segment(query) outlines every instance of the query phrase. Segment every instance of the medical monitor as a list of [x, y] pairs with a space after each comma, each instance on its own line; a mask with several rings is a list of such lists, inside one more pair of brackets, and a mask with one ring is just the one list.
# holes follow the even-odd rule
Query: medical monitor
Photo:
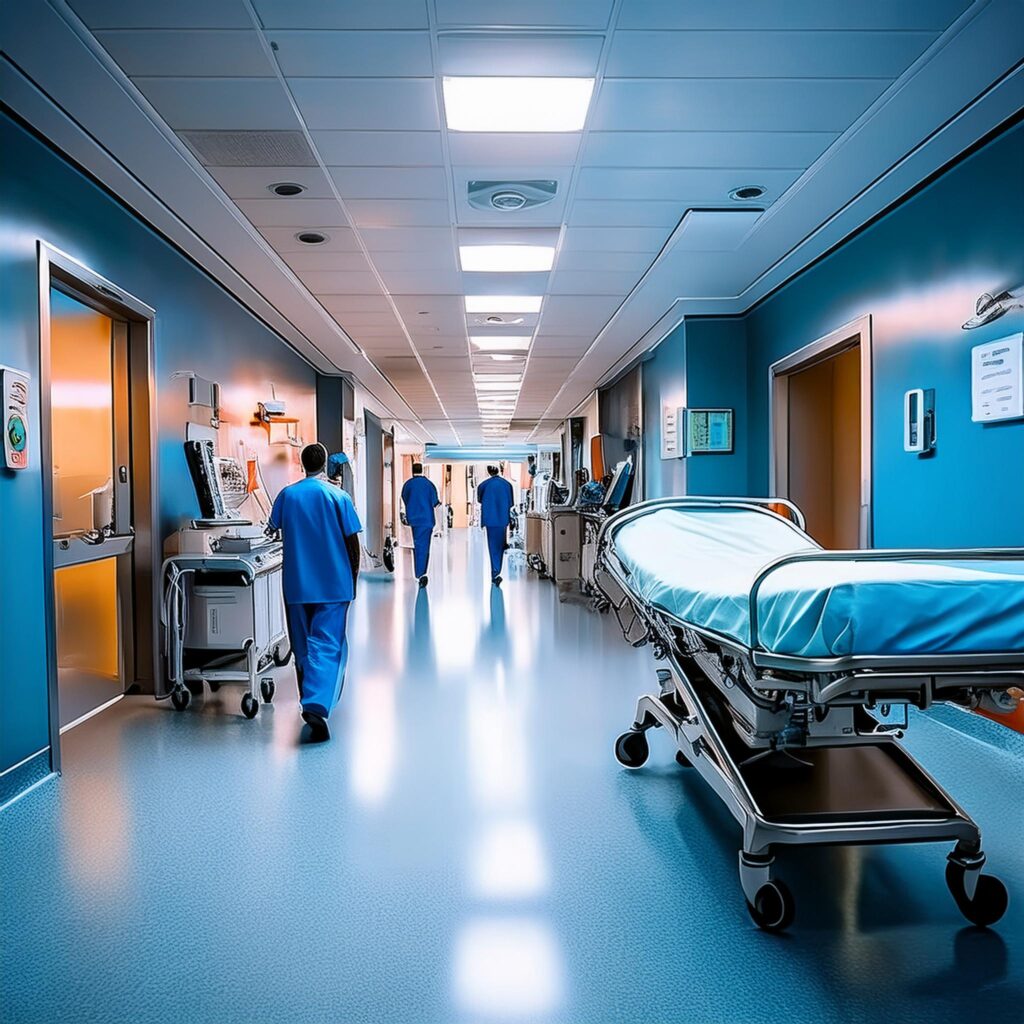
[[628, 458], [617, 463], [606, 493], [603, 507], [606, 512], [611, 513], [617, 511], [626, 504], [628, 499], [632, 474], [632, 460]]

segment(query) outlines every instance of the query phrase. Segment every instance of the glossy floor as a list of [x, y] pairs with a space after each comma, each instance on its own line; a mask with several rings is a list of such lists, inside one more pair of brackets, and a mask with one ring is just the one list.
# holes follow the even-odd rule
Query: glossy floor
[[1010, 884], [1011, 909], [996, 931], [966, 929], [943, 883], [944, 846], [784, 852], [779, 867], [799, 898], [793, 932], [774, 938], [753, 928], [736, 881], [737, 829], [698, 778], [678, 768], [656, 737], [650, 766], [633, 774], [616, 766], [609, 749], [654, 673], [650, 653], [626, 646], [612, 621], [573, 603], [559, 604], [553, 585], [513, 569], [503, 590], [488, 587], [480, 534], [457, 533], [435, 554], [428, 591], [416, 590], [406, 552], [397, 579], [364, 579], [354, 615], [351, 672], [330, 745], [302, 747], [290, 681], [282, 672], [276, 704], [250, 723], [239, 715], [237, 688], [180, 713], [145, 699], [126, 700], [64, 736], [65, 774], [18, 801], [0, 816], [0, 1021], [14, 1022], [359, 1022], [469, 1024], [484, 1022], [870, 1022], [1023, 1021], [1024, 1009], [1024, 775], [1018, 758], [922, 718], [911, 732], [911, 748], [982, 822], [991, 866]]

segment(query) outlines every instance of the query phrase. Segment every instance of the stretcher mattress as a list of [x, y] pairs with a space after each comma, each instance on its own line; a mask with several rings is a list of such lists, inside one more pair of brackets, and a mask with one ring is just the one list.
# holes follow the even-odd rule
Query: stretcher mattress
[[[811, 562], [783, 566], [769, 574], [758, 595], [759, 645], [775, 654], [817, 658], [857, 655], [903, 655], [1012, 652], [1024, 650], [1024, 561], [919, 561], [889, 562]], [[623, 524], [615, 534], [616, 556], [629, 573], [629, 585], [640, 599], [683, 620], [715, 631], [745, 645], [750, 645], [749, 593], [763, 566], [786, 554], [817, 549], [782, 521], [763, 513], [721, 508], [698, 510], [662, 508]]]

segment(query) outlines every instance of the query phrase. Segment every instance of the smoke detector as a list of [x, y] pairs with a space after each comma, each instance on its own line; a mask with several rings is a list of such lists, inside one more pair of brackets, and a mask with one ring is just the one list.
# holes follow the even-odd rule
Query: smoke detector
[[554, 199], [557, 191], [557, 180], [498, 181], [470, 180], [468, 184], [468, 202], [473, 208], [494, 212], [513, 212], [545, 205]]

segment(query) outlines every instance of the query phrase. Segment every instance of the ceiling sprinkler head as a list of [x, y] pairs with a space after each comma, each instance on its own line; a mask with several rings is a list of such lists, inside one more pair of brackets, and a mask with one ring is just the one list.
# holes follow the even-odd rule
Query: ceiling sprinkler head
[[514, 190], [502, 190], [492, 194], [490, 201], [492, 207], [499, 210], [506, 211], [517, 210], [526, 205], [527, 199], [522, 193]]

